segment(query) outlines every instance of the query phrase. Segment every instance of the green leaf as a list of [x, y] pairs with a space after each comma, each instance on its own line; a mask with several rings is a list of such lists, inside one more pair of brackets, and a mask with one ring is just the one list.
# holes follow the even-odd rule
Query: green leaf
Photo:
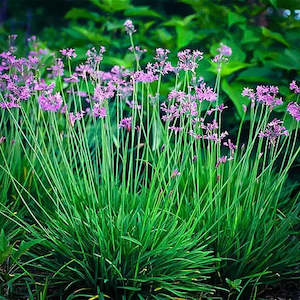
[[99, 22], [105, 20], [105, 18], [101, 16], [97, 13], [88, 11], [89, 10], [78, 8], [73, 8], [67, 12], [65, 16], [66, 19], [71, 19], [76, 20], [82, 18], [80, 19], [85, 19], [92, 20], [96, 22]]
[[8, 245], [8, 241], [5, 236], [4, 230], [2, 227], [0, 234], [0, 251], [5, 251], [7, 249]]
[[30, 241], [28, 242], [22, 241], [17, 251], [13, 254], [15, 260], [19, 259], [22, 255], [26, 253], [26, 251], [30, 249], [32, 247], [42, 242], [45, 239], [39, 239], [37, 240]]
[[[253, 64], [244, 63], [237, 61], [231, 61], [227, 63], [223, 63], [222, 66], [221, 72], [222, 76], [227, 76], [237, 71], [253, 65]], [[217, 68], [218, 68], [217, 64], [212, 62], [211, 65], [210, 70], [215, 73], [219, 72], [218, 71]]]
[[278, 7], [277, 2], [277, 0], [269, 0], [270, 4], [274, 6], [276, 9]]
[[95, 5], [97, 6], [101, 9], [109, 13], [113, 13], [127, 9], [131, 7], [130, 2], [130, 0], [88, 0], [91, 2]]
[[243, 37], [241, 41], [242, 44], [249, 44], [256, 43], [256, 42], [260, 41], [260, 39], [257, 33], [257, 30], [253, 29], [246, 29], [246, 27], [243, 31]]
[[285, 40], [281, 34], [277, 32], [273, 32], [266, 28], [267, 27], [262, 27], [262, 33], [264, 36], [277, 41], [283, 44], [288, 47], [289, 47], [289, 45], [287, 41]]
[[230, 11], [229, 11], [227, 16], [228, 18], [228, 26], [230, 27], [235, 24], [240, 23], [244, 23], [246, 22], [246, 18], [243, 16], [234, 12]]
[[153, 10], [149, 9], [149, 7], [147, 6], [135, 6], [130, 8], [129, 8], [124, 11], [124, 15], [129, 17], [133, 17], [140, 16], [147, 17], [162, 18], [162, 16], [160, 14]]
[[249, 82], [255, 82], [253, 83], [262, 82], [274, 82], [274, 72], [271, 68], [265, 67], [252, 67], [254, 68], [249, 68], [243, 71], [238, 75], [237, 80]]
[[181, 27], [176, 27], [177, 39], [177, 48], [180, 49], [188, 45], [195, 37], [195, 33], [192, 31], [185, 29], [187, 28]]
[[160, 145], [162, 136], [162, 133], [160, 120], [155, 120], [153, 123], [152, 132], [152, 136], [153, 140], [152, 149], [154, 151], [158, 149]]
[[110, 40], [106, 37], [102, 35], [97, 32], [89, 30], [85, 28], [78, 26], [73, 26], [72, 29], [76, 31], [86, 38], [90, 41], [98, 45], [101, 44], [109, 44]]
[[131, 237], [127, 236], [121, 236], [121, 238], [127, 240], [136, 244], [140, 246], [142, 246], [142, 244], [137, 240]]
[[13, 246], [12, 245], [10, 246], [8, 241], [5, 235], [3, 228], [2, 229], [0, 233], [0, 265], [9, 257], [12, 251]]
[[299, 51], [295, 49], [291, 50], [292, 49], [285, 49], [283, 53], [278, 54], [274, 59], [270, 61], [271, 64], [277, 67], [288, 70], [300, 70], [300, 61], [299, 59], [300, 51]]
[[242, 117], [244, 113], [243, 108], [243, 104], [246, 105], [248, 105], [250, 101], [247, 97], [243, 97], [241, 94], [244, 86], [240, 83], [235, 82], [229, 84], [226, 79], [223, 79], [222, 82], [221, 86], [223, 91], [226, 93], [234, 104], [240, 117]]

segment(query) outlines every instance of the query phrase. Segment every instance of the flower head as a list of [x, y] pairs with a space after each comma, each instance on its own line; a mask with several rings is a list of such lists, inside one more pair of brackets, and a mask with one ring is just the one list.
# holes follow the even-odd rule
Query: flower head
[[74, 49], [70, 48], [68, 48], [60, 50], [60, 53], [64, 56], [65, 56], [69, 59], [76, 58], [77, 56], [77, 54], [76, 54]]
[[300, 87], [297, 85], [295, 80], [291, 82], [290, 85], [290, 89], [292, 92], [293, 90], [295, 94], [300, 94]]
[[130, 35], [134, 33], [135, 32], [136, 32], [135, 28], [132, 21], [129, 19], [125, 21], [124, 24], [125, 29], [126, 33]]
[[181, 174], [177, 168], [175, 169], [174, 169], [171, 175], [171, 178], [176, 177], [181, 175]]
[[271, 110], [276, 106], [281, 105], [283, 102], [281, 97], [278, 97], [278, 93], [279, 91], [278, 87], [274, 86], [263, 86], [261, 85], [256, 87], [256, 92], [252, 89], [248, 88], [244, 88], [242, 94], [242, 96], [246, 96], [247, 97], [254, 103], [255, 101], [264, 105], [269, 106]]
[[217, 50], [219, 53], [214, 57], [212, 61], [218, 63], [222, 62], [223, 61], [228, 61], [228, 56], [229, 58], [232, 54], [232, 49], [228, 46], [222, 43], [221, 43], [219, 48]]
[[265, 130], [259, 133], [259, 138], [265, 138], [274, 146], [277, 140], [280, 136], [288, 136], [289, 134], [285, 127], [280, 125], [284, 122], [282, 121], [277, 119], [273, 119], [272, 121], [268, 123]]
[[61, 95], [58, 93], [54, 94], [56, 95], [48, 95], [44, 94], [39, 97], [38, 101], [40, 106], [42, 110], [54, 112], [58, 112], [62, 105], [63, 101]]
[[298, 121], [300, 121], [300, 106], [295, 102], [290, 102], [288, 105], [287, 110], [291, 116], [297, 120]]
[[120, 128], [124, 128], [128, 130], [126, 131], [130, 131], [132, 126], [132, 117], [127, 117], [129, 118], [125, 118], [121, 120], [118, 127]]

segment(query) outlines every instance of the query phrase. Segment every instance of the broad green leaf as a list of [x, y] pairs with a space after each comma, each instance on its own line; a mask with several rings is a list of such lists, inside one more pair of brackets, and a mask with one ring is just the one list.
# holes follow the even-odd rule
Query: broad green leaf
[[173, 27], [182, 26], [183, 28], [184, 24], [184, 21], [176, 16], [175, 17], [171, 17], [171, 19], [167, 21], [162, 23], [163, 26], [168, 26]]
[[[252, 64], [244, 63], [236, 61], [230, 61], [227, 63], [223, 63], [222, 66], [221, 72], [222, 76], [227, 76], [234, 73], [235, 72], [245, 68], [248, 67], [252, 66]], [[210, 70], [215, 73], [217, 73], [218, 72], [217, 67], [218, 69], [217, 64], [212, 62], [211, 65]]]
[[90, 41], [98, 45], [101, 44], [109, 44], [109, 39], [106, 37], [96, 32], [94, 32], [85, 28], [79, 26], [75, 26], [72, 28]]
[[19, 259], [22, 255], [26, 253], [26, 251], [30, 249], [32, 247], [42, 242], [45, 239], [40, 239], [31, 241], [28, 242], [22, 241], [18, 249], [14, 254], [13, 256], [15, 260]]
[[274, 6], [276, 9], [278, 5], [277, 4], [277, 0], [269, 0], [270, 4]]
[[10, 257], [12, 250], [13, 246], [11, 245], [12, 246], [8, 246], [4, 251], [0, 251], [0, 266]]
[[241, 94], [244, 86], [240, 83], [235, 82], [229, 84], [226, 79], [223, 79], [222, 82], [221, 86], [223, 91], [227, 94], [235, 106], [240, 117], [242, 117], [244, 113], [243, 108], [243, 104], [246, 105], [248, 105], [250, 101], [247, 97], [243, 97]]
[[65, 16], [66, 19], [72, 19], [76, 20], [82, 18], [80, 19], [85, 19], [92, 20], [96, 22], [104, 21], [106, 19], [102, 16], [101, 16], [97, 13], [89, 11], [85, 9], [79, 8], [73, 8], [67, 12]]
[[124, 15], [127, 16], [131, 17], [140, 16], [147, 17], [162, 18], [162, 16], [158, 13], [156, 11], [152, 10], [147, 6], [136, 6], [129, 8], [124, 11]]
[[254, 68], [249, 68], [241, 72], [236, 79], [242, 81], [258, 83], [259, 82], [267, 82], [269, 83], [274, 82], [274, 72], [271, 68], [265, 67], [252, 67]]
[[133, 65], [133, 64], [135, 60], [134, 55], [131, 53], [127, 53], [123, 59], [121, 58], [108, 56], [104, 56], [103, 64], [114, 65], [118, 65], [123, 66], [126, 68], [128, 68]]
[[176, 27], [177, 39], [177, 48], [180, 49], [190, 44], [190, 43], [195, 37], [195, 33], [192, 31], [185, 29], [187, 28], [181, 27]]
[[299, 56], [300, 54], [298, 50], [290, 49], [285, 49], [283, 53], [277, 54], [276, 58], [273, 58], [269, 63], [277, 67], [288, 70], [300, 70], [300, 63]]
[[269, 28], [263, 27], [262, 28], [262, 34], [267, 37], [277, 41], [283, 44], [288, 47], [289, 47], [289, 45], [282, 35], [281, 34], [277, 32], [273, 32], [268, 29]]
[[243, 37], [241, 41], [242, 44], [250, 44], [255, 43], [259, 41], [260, 41], [260, 39], [258, 35], [257, 30], [253, 29], [244, 29], [243, 32]]
[[121, 11], [127, 9], [131, 7], [130, 2], [130, 0], [88, 0], [91, 2], [95, 5], [99, 7], [101, 9], [109, 13], [113, 13], [119, 11]]
[[296, 129], [297, 125], [297, 121], [292, 117], [288, 114], [287, 114], [284, 120], [284, 125], [289, 132], [290, 132]]
[[246, 20], [247, 19], [243, 16], [232, 11], [228, 11], [228, 16], [227, 14], [228, 20], [228, 27], [230, 27], [235, 24], [238, 23], [244, 23]]

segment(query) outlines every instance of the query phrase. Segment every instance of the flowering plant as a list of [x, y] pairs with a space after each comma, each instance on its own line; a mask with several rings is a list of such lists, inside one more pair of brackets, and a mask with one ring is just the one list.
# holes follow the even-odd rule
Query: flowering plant
[[[201, 51], [187, 49], [178, 53], [178, 61], [175, 66], [168, 61], [169, 49], [156, 48], [153, 60], [143, 67], [140, 61], [140, 47], [134, 45], [135, 27], [129, 19], [124, 24], [132, 45], [131, 50], [136, 60], [136, 68], [128, 69], [116, 65], [109, 71], [103, 71], [102, 64], [105, 48], [88, 50], [85, 63], [72, 68], [71, 61], [77, 56], [74, 49], [60, 50], [62, 57], [54, 57], [52, 65], [46, 68], [46, 75], [41, 76], [42, 64], [46, 52], [32, 51], [27, 58], [17, 58], [12, 50], [1, 54], [0, 82], [1, 86], [1, 136], [0, 151], [3, 161], [0, 166], [3, 173], [0, 184], [6, 188], [2, 192], [3, 199], [17, 198], [27, 209], [27, 218], [17, 215], [13, 221], [26, 231], [26, 238], [41, 240], [39, 248], [33, 249], [27, 266], [39, 271], [38, 276], [54, 276], [49, 284], [61, 289], [61, 295], [76, 294], [83, 287], [87, 289], [87, 297], [109, 293], [113, 298], [122, 295], [130, 297], [148, 295], [175, 297], [205, 297], [216, 291], [213, 283], [220, 273], [221, 278], [239, 279], [243, 288], [276, 278], [276, 274], [286, 275], [299, 258], [296, 253], [300, 242], [288, 237], [293, 235], [298, 196], [285, 186], [289, 172], [300, 150], [297, 143], [299, 108], [298, 102], [289, 102], [287, 112], [293, 118], [294, 130], [288, 130], [284, 121], [273, 117], [273, 108], [284, 104], [277, 87], [259, 85], [254, 89], [246, 88], [240, 93], [251, 100], [250, 107], [244, 106], [242, 119], [235, 136], [222, 125], [222, 117], [228, 108], [221, 100], [219, 87], [223, 68], [233, 51], [222, 43], [216, 57], [211, 60], [217, 64], [218, 72], [214, 88], [202, 79], [197, 63], [205, 57]], [[16, 153], [21, 153], [32, 174], [23, 178], [14, 168]], [[173, 81], [173, 88], [165, 93], [162, 88], [165, 81]], [[15, 213], [8, 208], [3, 213], [10, 221]], [[298, 85], [294, 81], [290, 86], [296, 97]], [[246, 116], [250, 119], [248, 133], [244, 129]], [[20, 158], [18, 164], [24, 163]]]

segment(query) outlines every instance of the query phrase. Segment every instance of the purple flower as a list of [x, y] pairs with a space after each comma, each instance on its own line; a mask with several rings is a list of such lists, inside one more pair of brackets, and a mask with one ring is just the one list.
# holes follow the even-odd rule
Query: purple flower
[[65, 56], [69, 59], [75, 58], [77, 57], [77, 53], [76, 55], [75, 50], [71, 48], [66, 48], [68, 49], [64, 49], [60, 50], [60, 53]]
[[0, 107], [3, 109], [18, 108], [20, 108], [20, 105], [19, 104], [14, 102], [15, 101], [10, 101], [12, 102], [2, 102], [0, 103]]
[[217, 161], [216, 165], [215, 166], [217, 169], [221, 163], [222, 164], [227, 163], [225, 162], [229, 159], [228, 158], [227, 156], [221, 156]]
[[279, 90], [278, 87], [274, 86], [258, 86], [256, 87], [256, 91], [255, 93], [253, 89], [245, 88], [243, 89], [242, 96], [244, 96], [249, 97], [252, 102], [252, 103], [257, 102], [270, 107], [271, 111], [275, 106], [281, 105], [283, 103], [282, 98], [278, 98], [278, 94]]
[[196, 87], [195, 89], [195, 93], [194, 98], [195, 99], [201, 102], [204, 100], [211, 102], [213, 102], [217, 100], [217, 95], [213, 90], [211, 87], [207, 87], [205, 82], [204, 84], [204, 82], [200, 84], [200, 87]]
[[97, 68], [97, 67], [103, 59], [103, 54], [106, 50], [104, 46], [101, 46], [98, 52], [94, 47], [88, 50], [86, 54], [88, 58], [87, 59], [86, 63], [90, 68], [90, 70], [96, 70]]
[[4, 142], [6, 139], [6, 137], [5, 136], [1, 136], [0, 139], [0, 144]]
[[143, 71], [138, 71], [134, 73], [133, 77], [136, 82], [150, 83], [158, 80], [158, 76], [156, 75], [151, 71], [147, 71], [147, 73], [146, 73]]
[[106, 108], [104, 106], [100, 106], [100, 104], [98, 103], [96, 103], [93, 108], [92, 111], [93, 116], [97, 118], [97, 117], [104, 118], [107, 116]]
[[178, 176], [182, 175], [181, 174], [177, 168], [175, 169], [174, 169], [171, 175], [171, 178]]
[[77, 74], [78, 73], [72, 73], [70, 77], [66, 77], [65, 76], [64, 81], [70, 83], [74, 83], [79, 82], [79, 80]]
[[168, 55], [170, 52], [170, 50], [161, 48], [157, 48], [156, 51], [156, 56], [154, 57], [154, 61], [155, 60], [161, 63], [162, 62], [166, 62], [167, 58], [168, 60]]
[[131, 35], [135, 32], [136, 32], [135, 28], [131, 20], [129, 19], [125, 21], [124, 24], [125, 30], [127, 34]]
[[168, 100], [176, 99], [174, 100], [178, 101], [181, 101], [185, 99], [186, 95], [183, 91], [172, 90], [168, 95]]
[[102, 104], [105, 100], [113, 97], [114, 96], [114, 92], [115, 88], [112, 84], [112, 82], [110, 82], [109, 85], [105, 86], [103, 86], [99, 84], [95, 87], [94, 94], [94, 95], [93, 99], [98, 102]]
[[290, 84], [290, 89], [292, 92], [293, 90], [295, 94], [299, 94], [300, 92], [300, 87], [297, 85], [295, 80], [293, 80]]
[[75, 68], [77, 74], [84, 79], [87, 79], [88, 74], [92, 73], [92, 69], [91, 69], [90, 65], [86, 64], [80, 64], [80, 65], [76, 67], [76, 70]]
[[125, 118], [120, 121], [118, 128], [121, 129], [119, 128], [124, 128], [128, 131], [130, 131], [132, 126], [132, 117], [127, 117], [129, 118]]
[[220, 45], [222, 46], [217, 50], [219, 51], [221, 55], [228, 57], [230, 57], [232, 54], [232, 49], [228, 46], [222, 43]]
[[267, 125], [265, 130], [259, 133], [259, 138], [265, 138], [274, 146], [277, 140], [280, 136], [288, 136], [289, 134], [285, 127], [280, 125], [284, 122], [282, 121], [277, 119], [273, 119], [273, 121], [269, 122]]
[[184, 129], [182, 127], [170, 126], [169, 125], [168, 129], [175, 132], [175, 134], [176, 134]]
[[134, 101], [126, 101], [126, 104], [132, 109], [136, 109], [140, 110], [142, 107], [142, 106], [138, 104]]
[[288, 105], [287, 110], [291, 116], [295, 118], [298, 121], [300, 121], [300, 106], [295, 102], [290, 102]]
[[64, 72], [64, 66], [63, 62], [61, 58], [57, 58], [59, 59], [56, 59], [54, 64], [50, 67], [49, 66], [48, 70], [52, 71], [51, 77], [54, 78], [55, 78], [59, 76], [63, 76]]
[[210, 115], [214, 112], [217, 111], [221, 113], [222, 111], [228, 108], [228, 106], [226, 106], [223, 104], [220, 105], [215, 108], [213, 108], [207, 111], [207, 114]]
[[220, 63], [218, 62], [226, 61], [228, 60], [228, 56], [229, 58], [232, 54], [232, 49], [228, 46], [221, 43], [220, 45], [221, 47], [216, 50], [220, 53], [214, 57], [213, 62]]
[[75, 114], [71, 112], [69, 115], [69, 120], [72, 126], [74, 126], [75, 122], [76, 121], [81, 120], [83, 117], [85, 113], [86, 112], [83, 111], [79, 112], [75, 113]]
[[58, 93], [54, 94], [56, 95], [48, 95], [44, 94], [39, 97], [38, 101], [40, 106], [42, 110], [54, 112], [58, 112], [62, 105], [63, 101], [61, 95]]
[[132, 46], [128, 48], [130, 52], [131, 52], [135, 53], [137, 60], [140, 60], [141, 56], [146, 52], [147, 52], [147, 49], [142, 49], [138, 46], [136, 46], [133, 48]]
[[200, 61], [203, 57], [203, 52], [198, 51], [200, 50], [194, 50], [192, 53], [190, 49], [186, 49], [186, 50], [178, 52], [177, 56], [178, 56], [179, 61], [178, 62], [178, 68], [186, 71], [191, 70], [193, 73], [198, 66], [197, 61]]

